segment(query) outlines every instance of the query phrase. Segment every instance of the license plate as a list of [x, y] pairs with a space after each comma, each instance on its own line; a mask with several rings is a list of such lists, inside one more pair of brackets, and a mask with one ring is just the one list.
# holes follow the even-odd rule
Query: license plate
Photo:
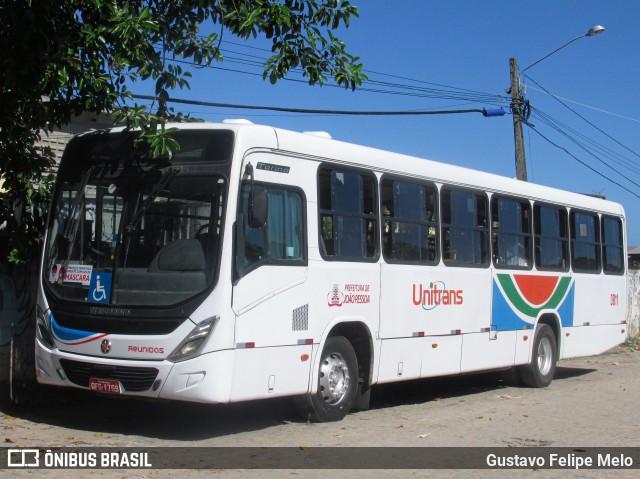
[[108, 379], [93, 378], [89, 378], [89, 389], [92, 391], [114, 394], [122, 394], [122, 388], [120, 383], [118, 380]]

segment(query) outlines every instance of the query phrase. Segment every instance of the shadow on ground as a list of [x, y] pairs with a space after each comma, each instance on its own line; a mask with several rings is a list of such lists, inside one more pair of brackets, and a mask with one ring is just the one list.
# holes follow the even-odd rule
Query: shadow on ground
[[[73, 430], [79, 430], [105, 434], [133, 435], [164, 440], [185, 441], [202, 440], [250, 431], [257, 431], [289, 422], [300, 422], [290, 397], [223, 405], [215, 405], [162, 401], [153, 401], [101, 396], [83, 391], [46, 389], [44, 395], [47, 399], [38, 405], [27, 405], [5, 409], [5, 413], [25, 420]], [[403, 405], [420, 404], [435, 400], [469, 396], [474, 394], [511, 387], [514, 383], [514, 375], [509, 371], [410, 381], [376, 386], [371, 393], [371, 409], [381, 409]], [[555, 379], [560, 381], [590, 374], [595, 369], [558, 367]]]

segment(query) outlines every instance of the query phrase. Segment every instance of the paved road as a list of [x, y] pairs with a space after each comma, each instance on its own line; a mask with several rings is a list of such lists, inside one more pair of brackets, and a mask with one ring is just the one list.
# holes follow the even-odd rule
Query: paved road
[[[420, 447], [465, 446], [510, 447], [517, 446], [589, 447], [640, 446], [637, 417], [640, 407], [640, 351], [625, 346], [602, 356], [561, 361], [552, 386], [543, 390], [511, 387], [501, 374], [485, 374], [384, 385], [374, 389], [371, 410], [352, 413], [340, 423], [309, 424], [298, 421], [288, 398], [221, 406], [115, 399], [75, 393], [52, 399], [50, 404], [36, 408], [7, 410], [0, 413], [0, 426], [7, 447], [120, 446], [293, 446], [298, 447], [345, 446], [416, 446]], [[368, 471], [262, 471], [248, 471], [255, 477], [301, 476], [306, 477], [407, 477], [600, 477], [611, 477], [612, 471], [470, 471]], [[147, 478], [166, 477], [169, 471], [100, 470], [91, 472], [105, 478]], [[25, 477], [91, 477], [86, 471], [31, 471]], [[208, 477], [212, 474], [239, 477], [246, 471], [188, 471], [180, 477]], [[632, 471], [615, 471], [616, 477], [637, 477]], [[12, 477], [6, 471], [0, 471], [0, 476]]]

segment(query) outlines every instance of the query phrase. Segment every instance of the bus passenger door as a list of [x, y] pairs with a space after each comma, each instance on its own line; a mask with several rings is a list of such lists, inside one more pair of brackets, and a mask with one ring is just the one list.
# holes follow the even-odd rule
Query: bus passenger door
[[248, 182], [243, 185], [241, 193], [242, 210], [236, 225], [236, 282], [233, 293], [233, 309], [236, 315], [235, 338], [235, 358], [231, 400], [244, 400], [306, 392], [308, 386], [310, 361], [302, 361], [301, 357], [312, 354], [312, 345], [305, 342], [308, 326], [307, 256], [306, 249], [304, 215], [306, 204], [303, 191], [299, 188], [285, 185]]

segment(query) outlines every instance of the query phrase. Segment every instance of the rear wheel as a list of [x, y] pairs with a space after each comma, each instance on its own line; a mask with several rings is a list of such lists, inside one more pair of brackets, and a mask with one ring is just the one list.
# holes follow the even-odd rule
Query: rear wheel
[[555, 374], [557, 359], [557, 341], [554, 333], [551, 327], [545, 324], [538, 324], [534, 340], [531, 363], [520, 367], [520, 376], [524, 385], [539, 388], [548, 386], [551, 382]]
[[323, 349], [318, 374], [318, 383], [317, 392], [297, 399], [297, 407], [306, 419], [316, 422], [340, 421], [350, 411], [356, 396], [358, 380], [358, 368], [357, 357], [351, 344], [345, 337], [337, 336], [328, 338]]

